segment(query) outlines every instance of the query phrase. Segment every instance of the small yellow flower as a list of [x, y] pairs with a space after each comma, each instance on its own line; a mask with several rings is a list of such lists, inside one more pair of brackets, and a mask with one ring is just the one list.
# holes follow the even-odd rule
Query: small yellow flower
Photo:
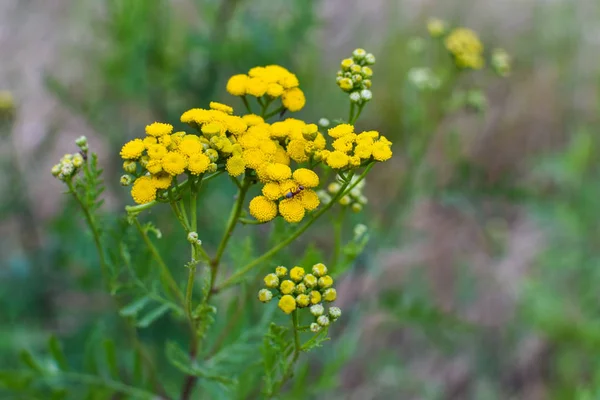
[[328, 302], [331, 302], [336, 300], [337, 294], [336, 290], [333, 288], [327, 288], [323, 294], [323, 299]]
[[322, 298], [321, 293], [315, 290], [312, 290], [309, 295], [311, 303], [313, 304], [317, 304], [321, 302]]
[[284, 164], [275, 163], [271, 163], [267, 166], [266, 173], [270, 179], [276, 181], [282, 181], [288, 179], [292, 176], [292, 172], [290, 167]]
[[267, 94], [271, 97], [276, 98], [281, 96], [284, 92], [284, 88], [280, 85], [276, 83], [272, 83], [268, 85], [267, 90]]
[[258, 125], [264, 123], [264, 119], [261, 117], [255, 114], [247, 114], [242, 117], [245, 122], [246, 122], [248, 126], [253, 126]]
[[276, 274], [272, 273], [269, 274], [264, 277], [264, 282], [267, 288], [276, 289], [279, 285], [279, 279]]
[[261, 222], [267, 222], [271, 220], [277, 216], [277, 207], [276, 203], [263, 196], [257, 196], [250, 201], [249, 208], [250, 214], [257, 220]]
[[147, 176], [144, 176], [137, 179], [134, 183], [131, 190], [131, 195], [134, 201], [138, 204], [145, 204], [155, 200], [156, 198], [156, 191], [157, 189], [154, 184], [151, 177]]
[[373, 158], [378, 161], [385, 161], [391, 158], [392, 156], [392, 152], [390, 146], [386, 144], [383, 142], [379, 141], [373, 145], [372, 152]]
[[246, 94], [246, 87], [249, 79], [247, 75], [243, 74], [239, 74], [231, 77], [228, 81], [226, 86], [226, 90], [232, 95], [237, 96], [242, 96]]
[[349, 124], [341, 124], [329, 129], [328, 132], [329, 136], [335, 139], [339, 138], [348, 134], [354, 133], [354, 126], [353, 126]]
[[296, 300], [290, 295], [283, 295], [278, 304], [279, 308], [284, 312], [288, 315], [296, 309]]
[[280, 201], [279, 206], [279, 213], [287, 222], [292, 223], [300, 222], [304, 218], [305, 210], [300, 200], [294, 197], [295, 198], [285, 199]]
[[304, 139], [293, 139], [288, 143], [287, 148], [287, 153], [290, 158], [299, 163], [305, 162], [309, 160], [309, 156], [306, 153], [306, 149], [308, 142]]
[[307, 289], [304, 283], [298, 283], [295, 288], [295, 293], [298, 294], [303, 294], [305, 293]]
[[295, 285], [293, 281], [289, 280], [285, 280], [281, 282], [279, 289], [282, 294], [289, 294], [293, 292], [295, 288]]
[[269, 182], [264, 185], [262, 189], [262, 194], [268, 199], [273, 201], [279, 199], [282, 195], [281, 189], [279, 184], [275, 182]]
[[188, 163], [188, 170], [194, 175], [198, 175], [203, 173], [207, 171], [211, 162], [208, 156], [202, 153], [198, 153], [190, 157]]
[[304, 294], [301, 294], [296, 297], [296, 302], [298, 306], [298, 307], [302, 308], [307, 307], [310, 303], [310, 298], [308, 295]]
[[303, 168], [298, 168], [293, 173], [293, 177], [296, 182], [300, 185], [304, 186], [306, 188], [313, 188], [319, 186], [319, 178], [317, 174], [313, 171], [309, 169]]
[[183, 155], [177, 152], [168, 152], [162, 159], [163, 170], [174, 176], [183, 173], [187, 165], [187, 161]]
[[267, 85], [262, 79], [258, 78], [250, 78], [246, 83], [246, 93], [253, 96], [258, 97], [262, 97], [266, 93], [267, 89]]
[[299, 86], [299, 82], [295, 74], [291, 73], [288, 72], [285, 76], [280, 82], [282, 86], [286, 89], [291, 89]]
[[362, 159], [367, 159], [371, 157], [373, 149], [373, 144], [363, 144], [361, 143], [356, 146], [354, 150], [354, 155], [357, 156]]
[[145, 149], [144, 142], [140, 139], [135, 139], [126, 143], [122, 148], [120, 152], [120, 156], [125, 160], [134, 160], [139, 158], [142, 154]]
[[173, 179], [174, 178], [170, 175], [166, 173], [160, 173], [152, 176], [152, 181], [154, 185], [157, 189], [165, 189], [169, 188]]
[[203, 149], [202, 143], [200, 141], [198, 136], [192, 135], [187, 135], [180, 140], [178, 147], [178, 151], [183, 154], [189, 157], [200, 153]]
[[288, 165], [290, 165], [290, 158], [284, 148], [278, 145], [276, 149], [276, 151], [273, 155], [273, 160], [271, 161], [278, 163]]
[[446, 25], [444, 21], [440, 19], [436, 18], [430, 18], [427, 22], [427, 29], [431, 37], [436, 38], [437, 38], [441, 36], [445, 33], [446, 29]]
[[280, 278], [285, 277], [287, 274], [287, 268], [283, 266], [278, 266], [277, 268], [276, 266], [275, 274]]
[[288, 90], [283, 94], [282, 98], [282, 102], [283, 106], [289, 110], [289, 111], [294, 112], [301, 110], [304, 106], [306, 102], [305, 96], [301, 89], [297, 88], [293, 88]]
[[261, 302], [266, 303], [267, 303], [271, 300], [273, 296], [272, 292], [267, 289], [261, 289], [258, 293], [258, 298]]
[[341, 66], [342, 70], [346, 71], [350, 69], [354, 63], [354, 61], [350, 58], [348, 58], [341, 61]]
[[161, 144], [159, 144], [149, 145], [147, 153], [151, 160], [161, 160], [168, 152], [167, 148]]
[[257, 169], [268, 161], [268, 158], [264, 152], [257, 148], [251, 148], [243, 151], [243, 159], [247, 166], [254, 169]]
[[207, 137], [210, 137], [215, 135], [219, 135], [224, 130], [222, 125], [220, 123], [216, 122], [211, 122], [213, 123], [208, 123], [203, 125], [201, 129], [202, 133]]
[[317, 208], [320, 204], [320, 200], [316, 192], [312, 190], [308, 189], [301, 192], [298, 197], [302, 205], [307, 211], [311, 211]]
[[341, 169], [347, 167], [350, 161], [349, 155], [337, 150], [330, 153], [327, 158], [326, 162], [331, 168], [336, 169]]
[[352, 150], [356, 135], [354, 134], [348, 134], [336, 139], [332, 144], [333, 149], [339, 151], [346, 153], [350, 152]]
[[242, 156], [232, 156], [227, 160], [226, 167], [227, 171], [230, 176], [236, 177], [244, 173], [246, 168], [246, 165]]
[[144, 144], [147, 150], [151, 145], [159, 143], [156, 137], [148, 136], [147, 136], [143, 139]]
[[318, 279], [312, 274], [306, 274], [303, 279], [304, 283], [308, 288], [312, 288], [316, 287], [318, 283]]
[[297, 266], [296, 266], [290, 270], [290, 278], [295, 282], [300, 282], [302, 281], [305, 274], [305, 272], [304, 268]]
[[343, 78], [339, 80], [338, 84], [342, 90], [346, 91], [350, 91], [353, 87], [354, 85], [351, 79], [349, 78]]
[[333, 284], [333, 279], [328, 275], [324, 275], [326, 276], [321, 276], [318, 280], [318, 284], [321, 289], [326, 289], [332, 286]]
[[318, 263], [314, 265], [313, 264], [312, 271], [313, 275], [318, 278], [326, 275], [328, 271], [327, 267], [322, 263]]
[[173, 126], [169, 124], [165, 123], [164, 123], [155, 122], [151, 124], [146, 126], [145, 130], [146, 134], [150, 136], [159, 137], [165, 135], [171, 134], [173, 130]]
[[233, 110], [234, 111], [232, 107], [218, 102], [210, 102], [209, 107], [213, 110], [221, 111], [225, 113], [230, 115], [233, 114]]

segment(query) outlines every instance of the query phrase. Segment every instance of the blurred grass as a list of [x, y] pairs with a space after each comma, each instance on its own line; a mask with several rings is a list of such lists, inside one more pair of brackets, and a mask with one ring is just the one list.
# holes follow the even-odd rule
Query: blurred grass
[[[594, 355], [600, 341], [598, 287], [598, 139], [598, 68], [588, 54], [597, 54], [598, 9], [589, 2], [541, 2], [504, 11], [506, 19], [521, 12], [528, 16], [514, 35], [499, 34], [495, 25], [467, 14], [474, 3], [464, 1], [440, 9], [430, 6], [415, 20], [382, 2], [381, 13], [389, 19], [376, 43], [374, 98], [360, 124], [384, 132], [394, 143], [395, 160], [381, 167], [366, 186], [370, 202], [364, 215], [353, 217], [352, 223], [373, 221], [371, 242], [344, 282], [348, 295], [341, 299], [348, 321], [315, 357], [300, 366], [288, 398], [459, 398], [594, 399], [600, 396], [599, 364]], [[189, 2], [107, 0], [98, 12], [78, 7], [94, 35], [93, 43], [68, 50], [84, 61], [84, 76], [71, 76], [66, 62], [63, 68], [46, 71], [47, 88], [76, 116], [85, 120], [104, 147], [107, 181], [115, 210], [125, 203], [128, 194], [116, 185], [119, 172], [118, 147], [152, 119], [177, 123], [184, 109], [230, 99], [222, 91], [226, 77], [255, 65], [279, 63], [297, 72], [308, 96], [308, 109], [300, 114], [309, 121], [346, 112], [337, 104], [343, 97], [332, 82], [338, 60], [328, 55], [329, 50], [350, 53], [366, 33], [358, 27], [341, 45], [318, 41], [326, 23], [351, 23], [349, 6], [329, 21], [320, 14], [324, 8], [318, 1], [193, 1]], [[100, 293], [98, 267], [91, 242], [68, 202], [50, 221], [39, 221], [42, 240], [34, 241], [28, 214], [35, 215], [35, 204], [5, 195], [3, 202], [2, 235], [21, 234], [1, 246], [0, 365], [15, 365], [20, 347], [42, 352], [50, 332], [60, 336], [71, 363], [84, 362], [83, 348], [91, 346], [101, 330], [114, 336], [123, 328], [108, 299]], [[430, 94], [419, 93], [405, 79], [409, 69], [442, 60], [443, 54], [417, 55], [408, 50], [410, 38], [423, 34], [427, 12], [461, 23], [473, 22], [487, 45], [507, 47], [515, 59], [513, 76], [504, 82], [483, 73], [456, 84], [483, 87], [491, 105], [484, 116], [465, 111], [449, 114], [442, 108], [453, 88], [447, 87]], [[215, 245], [232, 192], [215, 181], [201, 218], [208, 247]], [[223, 346], [259, 340], [247, 328], [264, 319], [264, 308], [249, 306], [232, 326]], [[182, 244], [164, 211], [159, 209], [148, 217], [164, 232], [161, 244], [176, 265]], [[316, 239], [315, 252], [327, 253], [332, 244], [326, 230], [316, 230], [277, 262], [295, 264], [305, 245]], [[158, 344], [179, 339], [169, 317], [163, 317], [150, 330], [139, 330], [145, 344]], [[3, 182], [3, 193], [19, 193], [14, 182], [29, 182], [24, 167], [14, 167], [15, 153], [2, 152], [2, 169], [16, 180]], [[218, 308], [232, 310], [253, 300], [253, 285], [219, 301]], [[249, 236], [235, 245], [236, 258], [265, 246], [267, 239]], [[105, 222], [126, 238], [133, 236], [116, 211]], [[527, 257], [515, 241], [526, 241], [536, 248]], [[212, 343], [227, 321], [219, 318], [208, 342]], [[165, 371], [165, 385], [173, 385], [173, 369]], [[152, 355], [165, 362], [162, 348], [157, 346]], [[219, 388], [207, 385], [207, 391], [217, 397]], [[521, 235], [523, 225], [534, 227]], [[123, 351], [124, 363], [132, 355]]]

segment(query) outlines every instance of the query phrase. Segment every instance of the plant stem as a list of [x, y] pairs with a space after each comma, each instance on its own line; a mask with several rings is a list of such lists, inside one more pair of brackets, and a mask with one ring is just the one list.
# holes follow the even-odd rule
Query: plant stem
[[160, 254], [150, 239], [137, 218], [133, 218], [134, 223], [140, 234], [155, 260], [158, 264], [161, 269], [161, 272], [163, 276], [167, 281], [168, 286], [181, 303], [185, 305], [183, 296], [181, 292], [170, 271], [166, 265]]
[[244, 95], [245, 96], [241, 96], [241, 98], [248, 112], [248, 113], [252, 114], [253, 113], [251, 109], [250, 105], [246, 96]]
[[331, 264], [331, 269], [335, 270], [339, 261], [341, 250], [341, 241], [343, 222], [345, 214], [347, 207], [342, 207], [339, 212], [337, 216], [334, 220], [333, 226], [334, 230], [334, 245], [333, 258]]
[[352, 125], [356, 124], [355, 123], [358, 119], [364, 107], [365, 103], [361, 103], [358, 107], [358, 109], [355, 115], [351, 118], [349, 123]]
[[349, 112], [348, 123], [351, 124], [353, 123], [351, 122], [353, 119], [355, 107], [355, 103], [351, 101], [350, 106], [350, 110]]
[[374, 163], [372, 163], [367, 165], [365, 170], [354, 183], [347, 182], [341, 187], [339, 191], [330, 202], [314, 214], [311, 217], [305, 224], [287, 238], [285, 239], [257, 258], [241, 268], [235, 273], [228, 278], [217, 288], [216, 288], [211, 292], [217, 292], [233, 285], [237, 283], [245, 274], [271, 257], [291, 243], [312, 225], [318, 218], [335, 204], [336, 204], [339, 199], [345, 195], [363, 180], [369, 170], [373, 167]]
[[281, 379], [277, 382], [276, 387], [270, 394], [269, 398], [272, 398], [280, 392], [283, 386], [293, 375], [294, 367], [299, 357], [301, 347], [299, 338], [298, 319], [297, 313], [298, 311], [297, 309], [292, 312], [292, 320], [294, 339], [294, 349], [293, 353], [292, 358], [286, 367]]
[[100, 237], [100, 233], [95, 221], [94, 217], [81, 198], [79, 194], [74, 187], [71, 181], [66, 181], [67, 185], [83, 212], [88, 225], [92, 233], [95, 245], [99, 258], [101, 271], [106, 288], [111, 292], [110, 286], [108, 266], [106, 262], [104, 251]]
[[282, 112], [285, 108], [283, 105], [275, 110], [267, 114], [263, 117], [265, 120], [274, 116]]

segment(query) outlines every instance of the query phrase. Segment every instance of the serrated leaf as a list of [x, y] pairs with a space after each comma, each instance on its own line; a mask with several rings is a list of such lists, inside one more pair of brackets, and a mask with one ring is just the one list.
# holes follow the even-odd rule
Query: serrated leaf
[[149, 296], [144, 296], [136, 300], [123, 307], [118, 313], [123, 317], [128, 317], [132, 316], [134, 317], [152, 300]]
[[68, 369], [68, 364], [60, 343], [56, 337], [57, 336], [51, 335], [48, 342], [48, 347], [51, 354], [58, 367], [63, 371]]
[[225, 377], [223, 374], [212, 372], [210, 369], [201, 367], [194, 361], [190, 360], [189, 356], [179, 345], [174, 342], [168, 342], [166, 346], [166, 355], [171, 364], [187, 375], [192, 375], [216, 382], [227, 386], [235, 384], [237, 380]]
[[119, 371], [117, 363], [116, 347], [114, 341], [110, 339], [105, 339], [103, 343], [104, 352], [105, 354], [105, 358], [109, 373], [113, 378], [119, 378]]
[[321, 347], [323, 342], [330, 340], [330, 339], [327, 335], [328, 331], [328, 327], [326, 327], [320, 331], [316, 334], [310, 339], [302, 345], [301, 350], [307, 352], [315, 348], [320, 347]]
[[170, 307], [168, 304], [163, 304], [152, 311], [146, 314], [142, 319], [137, 322], [136, 326], [142, 328], [146, 328], [154, 322], [161, 317], [167, 312], [169, 311]]

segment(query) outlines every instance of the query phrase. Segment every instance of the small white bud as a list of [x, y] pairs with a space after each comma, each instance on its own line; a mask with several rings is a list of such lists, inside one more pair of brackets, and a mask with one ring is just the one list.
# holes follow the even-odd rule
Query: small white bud
[[370, 90], [366, 89], [365, 89], [360, 92], [360, 96], [364, 101], [368, 101], [372, 99], [372, 93]]
[[313, 322], [310, 326], [310, 330], [314, 333], [318, 333], [321, 329], [321, 326], [318, 324]]
[[53, 166], [51, 170], [52, 175], [56, 177], [60, 174], [61, 170], [61, 164], [57, 164]]
[[317, 304], [310, 307], [310, 311], [313, 316], [318, 317], [324, 314], [324, 309], [323, 305], [319, 304]]
[[75, 169], [72, 163], [70, 162], [63, 162], [61, 169], [61, 172], [60, 172], [63, 176], [68, 177], [72, 175]]
[[368, 230], [367, 226], [363, 224], [358, 224], [354, 227], [353, 231], [355, 239], [357, 239], [363, 236]]
[[132, 180], [131, 176], [127, 175], [122, 175], [120, 179], [120, 182], [121, 186], [129, 186], [132, 182]]
[[317, 323], [322, 326], [324, 327], [328, 326], [330, 322], [329, 317], [325, 316], [326, 315], [322, 315], [317, 318]]
[[329, 315], [331, 318], [334, 321], [340, 317], [342, 313], [340, 308], [338, 307], [330, 307], [329, 310]]
[[87, 138], [84, 136], [79, 136], [75, 141], [76, 145], [80, 147], [82, 146], [86, 146], [87, 144]]
[[355, 103], [359, 103], [361, 100], [361, 96], [359, 92], [351, 92], [349, 96], [351, 102]]
[[375, 56], [371, 53], [369, 53], [365, 55], [365, 60], [367, 64], [375, 64], [376, 58], [375, 60]]
[[321, 202], [321, 203], [326, 204], [327, 204], [331, 202], [332, 198], [327, 192], [323, 190], [319, 190], [318, 192], [317, 190], [317, 195]]
[[266, 289], [261, 289], [258, 293], [258, 298], [261, 302], [265, 303], [269, 302], [272, 298], [273, 296], [272, 292]]
[[368, 202], [368, 198], [365, 196], [361, 194], [358, 198], [357, 201], [363, 205], [366, 205]]
[[77, 153], [73, 155], [72, 162], [75, 168], [78, 168], [82, 166], [84, 161], [83, 157], [81, 154]]
[[354, 187], [350, 192], [350, 195], [355, 198], [357, 198], [361, 195], [361, 191], [358, 187]]
[[187, 240], [192, 244], [198, 244], [199, 240], [199, 237], [197, 232], [189, 232], [189, 234], [187, 236]]
[[360, 60], [364, 58], [366, 55], [367, 54], [365, 50], [361, 48], [358, 48], [353, 51], [353, 56], [356, 60]]
[[212, 163], [208, 165], [207, 172], [212, 173], [216, 172], [218, 167], [216, 163]]
[[329, 126], [330, 125], [330, 121], [326, 118], [321, 118], [320, 120], [319, 118], [318, 124], [319, 126], [324, 127], [324, 128]]

